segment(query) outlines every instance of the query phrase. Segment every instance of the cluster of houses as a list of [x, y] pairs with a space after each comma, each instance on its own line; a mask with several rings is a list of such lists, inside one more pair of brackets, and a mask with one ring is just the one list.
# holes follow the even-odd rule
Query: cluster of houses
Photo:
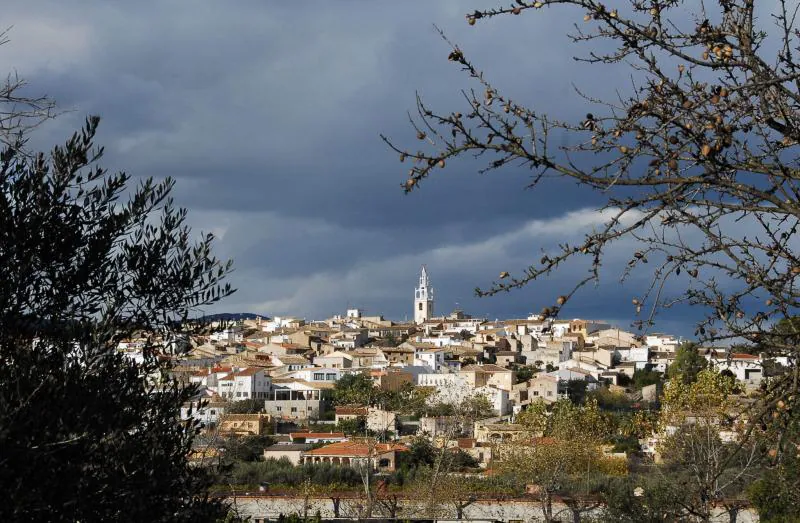
[[[652, 334], [640, 337], [602, 321], [578, 319], [547, 319], [534, 315], [521, 319], [493, 320], [474, 318], [459, 310], [444, 316], [434, 316], [433, 290], [424, 267], [414, 294], [414, 322], [394, 322], [379, 316], [366, 316], [358, 308], [319, 322], [287, 317], [261, 318], [232, 322], [212, 334], [191, 339], [188, 349], [176, 362], [175, 374], [201, 387], [197, 399], [185, 405], [181, 413], [230, 434], [260, 434], [279, 421], [307, 422], [326, 419], [335, 421], [356, 417], [366, 417], [369, 430], [396, 432], [399, 419], [394, 413], [366, 407], [333, 407], [332, 392], [341, 376], [356, 373], [371, 376], [377, 389], [396, 390], [410, 386], [430, 388], [430, 401], [454, 403], [479, 394], [488, 400], [500, 425], [533, 401], [553, 402], [566, 396], [570, 382], [583, 381], [588, 391], [602, 384], [624, 384], [638, 370], [666, 371], [682, 341], [668, 334]], [[365, 452], [380, 455], [379, 463], [394, 464], [395, 446], [375, 448], [360, 440], [345, 439], [329, 442], [329, 448], [308, 450], [308, 436], [300, 443], [289, 440], [281, 450], [295, 462], [318, 461], [349, 462]], [[748, 387], [757, 387], [762, 378], [762, 359], [752, 354], [731, 354], [724, 350], [705, 350], [705, 356], [722, 370], [727, 369]], [[230, 403], [250, 399], [263, 406], [258, 418], [244, 420], [243, 415], [225, 414]], [[436, 419], [419, 420], [419, 429], [433, 435], [441, 431]], [[474, 449], [486, 431], [477, 426], [471, 441], [462, 446]], [[137, 339], [121, 343], [120, 350], [136, 355]], [[518, 379], [525, 366], [536, 370], [529, 379]]]

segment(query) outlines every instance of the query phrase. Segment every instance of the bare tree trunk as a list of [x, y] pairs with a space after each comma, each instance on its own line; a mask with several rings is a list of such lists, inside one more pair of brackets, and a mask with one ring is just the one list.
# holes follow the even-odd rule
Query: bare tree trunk
[[550, 492], [544, 490], [542, 494], [541, 502], [543, 515], [544, 517], [545, 523], [553, 523], [552, 496]]

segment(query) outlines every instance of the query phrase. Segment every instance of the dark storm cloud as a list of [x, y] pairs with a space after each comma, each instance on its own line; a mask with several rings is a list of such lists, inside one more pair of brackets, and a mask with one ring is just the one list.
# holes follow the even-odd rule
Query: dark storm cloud
[[[472, 288], [489, 283], [499, 270], [521, 270], [541, 249], [584, 234], [580, 226], [594, 223], [597, 201], [569, 184], [554, 182], [534, 192], [523, 189], [531, 173], [518, 167], [478, 176], [479, 162], [455, 162], [415, 194], [404, 196], [400, 188], [406, 169], [377, 137], [381, 132], [410, 147], [418, 147], [405, 113], [414, 107], [415, 90], [440, 111], [465, 110], [460, 88], [476, 87], [446, 58], [449, 50], [431, 25], [438, 24], [506, 93], [537, 108], [578, 120], [587, 107], [571, 90], [574, 83], [601, 97], [614, 91], [618, 71], [577, 65], [570, 57], [583, 51], [564, 35], [583, 14], [554, 9], [467, 26], [463, 15], [486, 1], [406, 1], [398, 2], [69, 2], [19, 2], [5, 8], [7, 23], [14, 24], [11, 44], [0, 51], [0, 66], [20, 71], [38, 91], [48, 93], [70, 112], [41, 131], [37, 143], [60, 141], [89, 113], [102, 114], [101, 141], [108, 147], [104, 165], [140, 176], [174, 176], [178, 181], [176, 195], [198, 229], [217, 233], [219, 255], [235, 259], [237, 269], [230, 280], [239, 290], [222, 309], [321, 317], [352, 305], [399, 319], [408, 313], [419, 266], [428, 263], [436, 285], [440, 313], [458, 305], [479, 315], [521, 316], [548, 305], [573, 275], [563, 274], [536, 287], [490, 299], [475, 300]], [[613, 281], [587, 293], [583, 306], [575, 305], [575, 315], [626, 318], [630, 310]]]

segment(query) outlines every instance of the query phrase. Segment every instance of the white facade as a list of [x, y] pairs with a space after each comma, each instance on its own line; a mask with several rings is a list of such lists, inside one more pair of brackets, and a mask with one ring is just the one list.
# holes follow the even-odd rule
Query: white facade
[[463, 389], [470, 392], [472, 389], [467, 378], [459, 374], [453, 373], [446, 374], [438, 373], [419, 373], [416, 378], [416, 385], [428, 387], [436, 387], [437, 393], [440, 391], [445, 394], [450, 390], [460, 397], [462, 394], [455, 389]]
[[341, 370], [338, 368], [325, 368], [313, 367], [292, 372], [289, 376], [290, 377], [303, 380], [307, 382], [325, 382], [334, 383], [340, 379], [341, 375]]
[[433, 317], [434, 305], [433, 289], [430, 285], [426, 269], [423, 265], [419, 280], [419, 285], [415, 290], [414, 313], [415, 323], [421, 324]]
[[510, 405], [509, 392], [490, 385], [475, 388], [471, 385], [467, 377], [459, 374], [448, 374], [431, 373], [427, 374], [420, 374], [417, 379], [417, 385], [422, 386], [435, 387], [436, 391], [428, 400], [432, 404], [439, 402], [457, 405], [470, 398], [480, 395], [485, 396], [491, 404], [496, 414], [503, 415], [510, 413]]
[[243, 341], [243, 330], [241, 326], [234, 325], [213, 333], [208, 337], [213, 341], [227, 343], [238, 343]]
[[462, 338], [456, 336], [442, 335], [444, 336], [426, 337], [417, 337], [418, 341], [422, 343], [428, 343], [433, 344], [439, 347], [443, 347], [455, 345], [461, 345], [464, 343]]
[[730, 359], [724, 356], [716, 357], [706, 356], [707, 360], [714, 365], [719, 372], [726, 370], [732, 372], [737, 380], [744, 383], [748, 387], [755, 387], [759, 386], [763, 378], [763, 369], [761, 359], [755, 356], [747, 355], [733, 355]]
[[191, 418], [199, 421], [205, 425], [215, 424], [219, 421], [220, 417], [224, 415], [226, 406], [222, 405], [207, 404], [200, 408], [200, 401], [192, 401], [183, 405], [180, 412], [181, 420], [187, 420]]
[[271, 390], [271, 378], [267, 375], [263, 369], [249, 368], [241, 371], [232, 373], [218, 381], [218, 389], [220, 396], [228, 400], [235, 401], [250, 399], [267, 399]]
[[676, 352], [678, 347], [680, 344], [680, 340], [676, 339], [674, 336], [661, 334], [653, 334], [645, 337], [645, 344], [650, 347], [659, 352]]
[[647, 345], [642, 347], [633, 347], [629, 349], [617, 349], [615, 352], [619, 355], [622, 362], [635, 362], [635, 370], [642, 370], [647, 367], [649, 360], [649, 349]]
[[492, 386], [484, 386], [474, 389], [474, 395], [484, 395], [492, 406], [495, 413], [502, 416], [511, 413], [511, 405], [509, 399], [509, 392]]
[[293, 324], [298, 323], [298, 319], [290, 317], [279, 317], [275, 316], [272, 320], [265, 322], [261, 324], [262, 331], [267, 332], [273, 332], [279, 329], [289, 327]]
[[439, 371], [444, 366], [445, 358], [444, 359], [445, 353], [442, 349], [436, 350], [427, 350], [417, 351], [414, 356], [414, 360], [413, 364], [416, 366], [426, 366], [431, 368], [435, 371]]

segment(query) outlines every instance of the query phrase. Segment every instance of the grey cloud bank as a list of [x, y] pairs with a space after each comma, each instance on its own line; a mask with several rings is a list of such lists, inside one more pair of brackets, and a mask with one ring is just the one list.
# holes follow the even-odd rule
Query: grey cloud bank
[[[68, 112], [38, 132], [35, 143], [44, 147], [64, 139], [88, 113], [103, 116], [100, 139], [107, 149], [104, 165], [139, 176], [176, 177], [176, 198], [197, 228], [217, 233], [219, 255], [236, 260], [231, 283], [240, 290], [218, 309], [321, 317], [354, 305], [398, 319], [411, 314], [412, 294], [420, 264], [428, 264], [436, 288], [438, 312], [447, 312], [457, 304], [474, 314], [495, 317], [526, 315], [550, 303], [582, 268], [570, 269], [539, 285], [493, 298], [475, 299], [473, 287], [488, 285], [500, 270], [516, 271], [565, 239], [579, 237], [595, 221], [597, 201], [573, 186], [555, 182], [535, 191], [523, 190], [530, 173], [513, 168], [478, 176], [479, 162], [457, 161], [414, 195], [403, 196], [404, 165], [378, 139], [379, 131], [414, 146], [405, 111], [413, 108], [415, 90], [441, 110], [464, 110], [460, 89], [473, 86], [446, 58], [449, 50], [431, 25], [435, 23], [482, 67], [500, 87], [521, 100], [566, 118], [580, 118], [587, 108], [570, 90], [573, 83], [601, 96], [615, 88], [616, 71], [577, 65], [570, 57], [583, 51], [565, 36], [574, 20], [560, 18], [560, 10], [544, 10], [536, 16], [506, 17], [471, 29], [463, 15], [486, 1], [396, 2], [69, 2], [11, 2], [3, 12], [12, 41], [0, 50], [0, 65], [29, 79], [31, 92], [49, 94]], [[630, 299], [642, 282], [634, 279], [620, 289], [617, 279], [625, 260], [616, 260], [603, 284], [587, 291], [565, 311], [570, 315], [612, 319], [625, 326], [632, 319]], [[688, 335], [685, 310], [667, 315], [663, 327]]]

